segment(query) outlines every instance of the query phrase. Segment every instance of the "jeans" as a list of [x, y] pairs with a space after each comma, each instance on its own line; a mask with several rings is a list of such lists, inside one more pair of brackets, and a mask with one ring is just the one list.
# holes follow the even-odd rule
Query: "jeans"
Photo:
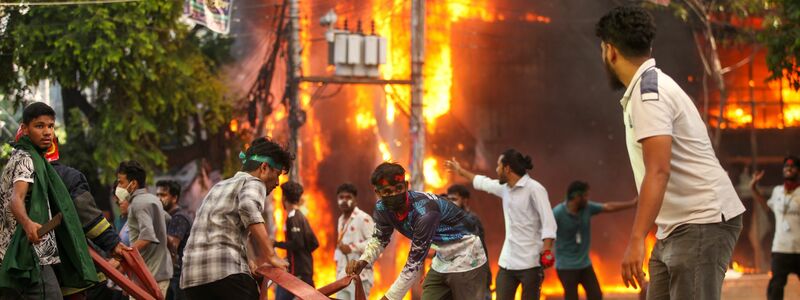
[[687, 299], [704, 300], [720, 300], [723, 280], [728, 266], [730, 262], [733, 249], [742, 228], [742, 215], [720, 223], [703, 224], [687, 224], [679, 226], [665, 238], [656, 242], [649, 261], [650, 281], [647, 293], [647, 300]]
[[425, 278], [421, 300], [447, 300], [451, 299], [466, 300], [484, 300], [487, 291], [486, 286], [487, 275], [489, 271], [489, 266], [487, 261], [483, 266], [469, 271], [454, 273], [441, 273], [431, 269]]

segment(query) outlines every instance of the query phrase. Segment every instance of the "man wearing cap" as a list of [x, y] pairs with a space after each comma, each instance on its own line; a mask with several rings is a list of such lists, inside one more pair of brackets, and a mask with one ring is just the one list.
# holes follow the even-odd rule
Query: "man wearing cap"
[[800, 159], [795, 156], [789, 156], [784, 159], [782, 171], [784, 183], [775, 187], [768, 201], [758, 188], [758, 184], [765, 174], [763, 170], [755, 174], [750, 184], [754, 201], [773, 211], [775, 218], [775, 234], [773, 239], [771, 268], [772, 276], [768, 285], [767, 294], [768, 300], [779, 300], [784, 298], [784, 289], [789, 274], [794, 273], [800, 276], [800, 189], [797, 188], [800, 184]]

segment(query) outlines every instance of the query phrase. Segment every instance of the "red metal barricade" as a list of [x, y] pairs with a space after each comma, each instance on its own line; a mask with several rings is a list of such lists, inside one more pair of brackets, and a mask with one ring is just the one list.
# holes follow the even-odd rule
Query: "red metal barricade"
[[352, 281], [355, 285], [355, 300], [366, 300], [365, 294], [360, 277], [356, 275], [345, 277], [323, 287], [318, 290], [285, 271], [277, 268], [266, 266], [261, 266], [256, 271], [257, 274], [264, 276], [265, 280], [261, 287], [261, 300], [267, 300], [267, 288], [266, 284], [267, 280], [271, 280], [294, 295], [301, 300], [331, 300], [330, 296], [339, 291], [349, 286]]
[[[164, 296], [161, 292], [157, 283], [145, 264], [143, 259], [138, 250], [124, 251], [122, 259], [120, 263], [127, 276], [121, 272], [112, 265], [103, 257], [90, 247], [89, 251], [92, 258], [99, 271], [103, 272], [107, 277], [118, 285], [128, 294], [135, 299], [140, 300], [163, 300]], [[144, 286], [139, 286], [132, 278], [133, 278]]]

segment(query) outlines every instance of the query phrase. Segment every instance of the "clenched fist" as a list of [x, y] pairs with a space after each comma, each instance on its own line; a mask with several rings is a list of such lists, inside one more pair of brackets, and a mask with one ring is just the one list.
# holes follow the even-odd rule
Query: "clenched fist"
[[349, 260], [346, 269], [346, 273], [349, 275], [360, 275], [360, 274], [364, 268], [368, 265], [368, 262], [363, 260]]

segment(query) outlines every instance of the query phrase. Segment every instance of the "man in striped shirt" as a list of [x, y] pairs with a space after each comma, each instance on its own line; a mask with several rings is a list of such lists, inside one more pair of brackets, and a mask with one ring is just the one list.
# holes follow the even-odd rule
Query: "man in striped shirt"
[[257, 283], [251, 276], [245, 247], [249, 234], [263, 256], [256, 259], [259, 265], [266, 263], [275, 267], [286, 268], [287, 264], [275, 254], [271, 240], [268, 235], [262, 214], [264, 205], [272, 205], [265, 202], [266, 196], [278, 185], [279, 176], [287, 172], [294, 157], [276, 143], [266, 138], [255, 139], [245, 153], [240, 154], [243, 164], [242, 169], [231, 178], [220, 182], [212, 187], [198, 211], [184, 252], [181, 285], [188, 299], [258, 299], [259, 293]]

